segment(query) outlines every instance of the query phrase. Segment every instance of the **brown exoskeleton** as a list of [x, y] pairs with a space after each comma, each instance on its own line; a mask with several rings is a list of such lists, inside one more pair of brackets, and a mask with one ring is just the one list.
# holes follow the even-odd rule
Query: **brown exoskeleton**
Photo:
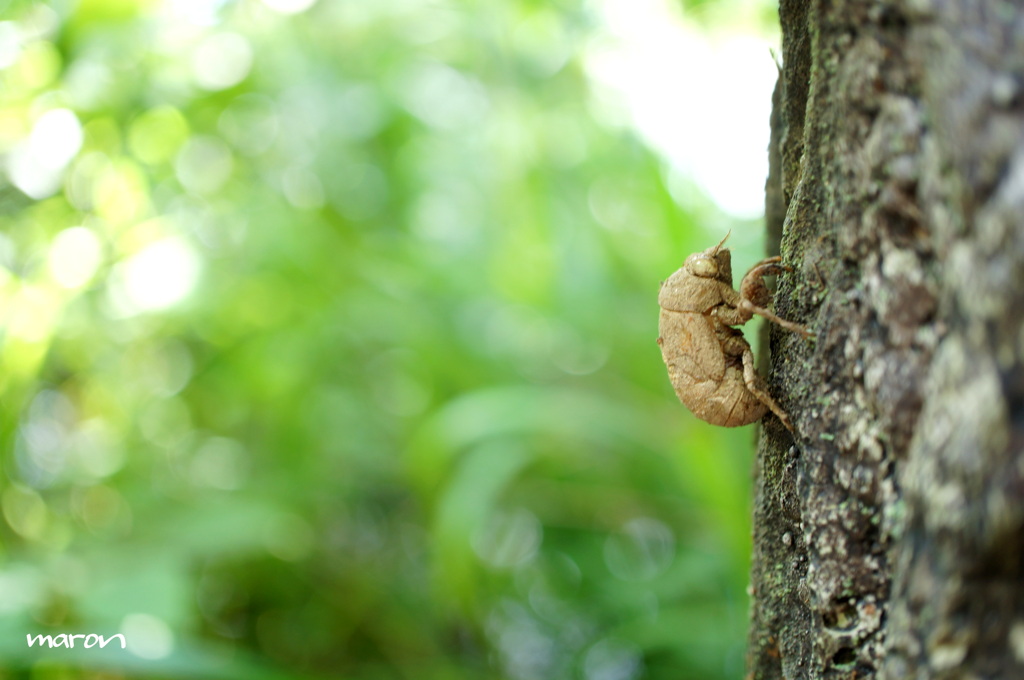
[[759, 419], [770, 409], [788, 429], [793, 430], [787, 415], [768, 393], [764, 382], [756, 372], [751, 348], [738, 329], [731, 327], [744, 324], [756, 314], [805, 337], [812, 335], [803, 326], [784, 320], [765, 308], [772, 299], [762, 277], [788, 270], [777, 257], [767, 258], [755, 265], [742, 279], [739, 292], [733, 289], [730, 250], [722, 247], [729, 234], [717, 246], [689, 256], [682, 267], [663, 283], [659, 294], [660, 318], [658, 339], [671, 381], [680, 400], [699, 418], [712, 424], [729, 427], [746, 425]]

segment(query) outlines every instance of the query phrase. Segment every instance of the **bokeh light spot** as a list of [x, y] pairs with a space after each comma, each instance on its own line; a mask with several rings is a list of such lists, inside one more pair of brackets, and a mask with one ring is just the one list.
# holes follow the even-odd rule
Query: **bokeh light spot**
[[33, 198], [44, 198], [54, 193], [59, 187], [63, 169], [74, 157], [82, 146], [83, 138], [82, 126], [73, 112], [67, 109], [53, 109], [43, 114], [34, 124], [27, 140], [15, 147], [12, 151], [8, 167], [8, 173], [13, 183], [26, 194]]
[[606, 638], [593, 645], [587, 652], [584, 658], [583, 670], [586, 680], [632, 680], [641, 676], [643, 669], [642, 653], [633, 643]]
[[118, 266], [114, 282], [116, 298], [126, 315], [141, 312], [167, 308], [179, 302], [191, 293], [197, 281], [200, 269], [199, 255], [183, 238], [172, 236], [157, 241], [147, 246]]
[[301, 209], [315, 209], [324, 206], [325, 199], [323, 186], [318, 176], [310, 169], [299, 167], [291, 167], [284, 172], [282, 178], [282, 188], [285, 196], [294, 207]]
[[128, 650], [140, 658], [152, 660], [163, 658], [170, 654], [174, 646], [174, 635], [169, 626], [162, 620], [149, 614], [135, 613], [127, 616], [123, 619], [120, 629], [126, 640]]
[[82, 287], [92, 279], [102, 259], [102, 246], [98, 237], [92, 230], [82, 226], [76, 226], [62, 231], [55, 238], [49, 250], [49, 270], [55, 281], [64, 288], [75, 289]]
[[43, 40], [29, 42], [23, 49], [18, 60], [10, 67], [14, 88], [39, 89], [51, 84], [60, 72], [62, 60], [59, 51], [51, 42]]
[[92, 418], [81, 422], [72, 435], [71, 447], [75, 465], [78, 471], [85, 476], [98, 479], [109, 476], [121, 469], [125, 461], [125, 450], [117, 440], [114, 429], [108, 422], [99, 418]]
[[305, 11], [314, 5], [317, 0], [263, 0], [263, 4], [275, 11], [284, 14], [296, 14]]
[[218, 129], [225, 139], [242, 153], [253, 156], [263, 153], [271, 147], [278, 136], [280, 125], [280, 120], [274, 101], [264, 95], [246, 94], [235, 99], [221, 114], [218, 120]]
[[146, 163], [153, 165], [167, 161], [176, 154], [188, 137], [188, 125], [183, 115], [175, 107], [163, 106], [146, 111], [134, 121], [129, 132], [128, 139], [130, 149], [136, 157]]
[[665, 572], [671, 564], [675, 554], [675, 538], [671, 529], [661, 521], [648, 517], [642, 517], [628, 521], [620, 533], [610, 535], [606, 540], [604, 553], [607, 566], [614, 575], [624, 580], [633, 582], [649, 580], [658, 576]]
[[189, 469], [194, 484], [225, 490], [233, 490], [241, 487], [247, 476], [249, 465], [249, 460], [246, 450], [238, 441], [223, 437], [212, 437], [202, 444], [195, 453]]
[[0, 23], [0, 69], [6, 68], [12, 65], [17, 60], [21, 47], [21, 41], [17, 25], [11, 21], [4, 21]]
[[235, 85], [245, 79], [251, 69], [253, 58], [252, 48], [245, 38], [235, 33], [216, 33], [205, 38], [197, 47], [193, 55], [192, 66], [197, 85], [207, 90], [221, 90]]
[[41, 166], [53, 170], [62, 169], [77, 153], [81, 147], [83, 139], [82, 127], [76, 115], [70, 110], [61, 108], [51, 110], [43, 114], [33, 127], [29, 140], [31, 151]]
[[29, 342], [40, 342], [50, 337], [59, 307], [59, 301], [51, 292], [40, 287], [30, 286], [23, 286], [20, 292], [10, 303], [6, 328], [8, 335]]
[[429, 125], [444, 130], [458, 130], [463, 132], [474, 127], [483, 117], [489, 105], [485, 92], [478, 82], [461, 72], [444, 64], [429, 62], [422, 62], [411, 67], [399, 80], [397, 92], [408, 110]]
[[209, 195], [217, 192], [230, 177], [233, 170], [232, 154], [224, 142], [215, 137], [200, 136], [191, 138], [176, 158], [176, 172], [179, 180], [186, 189], [198, 195]]
[[39, 539], [46, 528], [48, 513], [45, 503], [39, 494], [33, 489], [16, 484], [11, 484], [4, 491], [2, 497], [2, 508], [4, 517], [9, 527], [19, 534], [29, 539]]
[[541, 545], [543, 533], [542, 525], [535, 515], [523, 507], [515, 511], [497, 513], [474, 536], [473, 547], [478, 556], [486, 563], [496, 568], [509, 568], [526, 562], [535, 556]]

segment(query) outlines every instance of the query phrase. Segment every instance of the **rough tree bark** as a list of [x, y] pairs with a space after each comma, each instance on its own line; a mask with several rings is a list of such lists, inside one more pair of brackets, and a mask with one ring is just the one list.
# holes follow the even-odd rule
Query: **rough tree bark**
[[771, 418], [761, 439], [757, 477], [749, 676], [756, 679], [879, 678], [1024, 678], [1024, 92], [1024, 6], [1005, 0], [782, 0], [783, 64], [773, 120], [773, 168], [768, 187], [768, 230], [781, 234], [781, 251], [792, 272], [781, 279], [775, 305], [781, 316], [812, 325], [815, 343], [772, 329], [773, 390], [797, 426], [792, 438]]

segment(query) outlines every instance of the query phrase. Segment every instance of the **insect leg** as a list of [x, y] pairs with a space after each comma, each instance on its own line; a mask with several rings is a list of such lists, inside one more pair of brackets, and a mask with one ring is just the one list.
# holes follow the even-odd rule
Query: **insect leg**
[[793, 322], [788, 321], [779, 317], [769, 310], [755, 305], [744, 299], [740, 304], [740, 309], [746, 310], [753, 314], [756, 314], [773, 322], [784, 328], [800, 335], [806, 338], [811, 338], [814, 334], [804, 326]]
[[780, 264], [781, 258], [777, 256], [763, 260], [754, 266], [743, 278], [740, 285], [740, 298], [737, 308], [749, 314], [757, 314], [777, 324], [782, 327], [806, 337], [812, 337], [812, 333], [804, 326], [783, 319], [763, 306], [770, 301], [771, 297], [763, 281], [764, 276], [777, 274], [783, 271], [790, 271], [788, 267]]
[[747, 389], [772, 411], [780, 420], [786, 428], [792, 432], [793, 428], [788, 416], [777, 403], [768, 393], [761, 378], [755, 371], [753, 353], [747, 346], [742, 357], [744, 380]]

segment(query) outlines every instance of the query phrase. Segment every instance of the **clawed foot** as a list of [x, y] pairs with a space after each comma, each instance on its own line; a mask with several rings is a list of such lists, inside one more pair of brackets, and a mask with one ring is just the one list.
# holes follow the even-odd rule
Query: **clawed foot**
[[810, 338], [814, 336], [806, 327], [779, 317], [765, 307], [771, 301], [771, 295], [763, 280], [764, 276], [775, 275], [785, 271], [792, 271], [790, 267], [780, 264], [782, 257], [776, 256], [761, 261], [750, 270], [743, 278], [740, 285], [740, 308], [749, 312], [763, 317], [805, 338]]

